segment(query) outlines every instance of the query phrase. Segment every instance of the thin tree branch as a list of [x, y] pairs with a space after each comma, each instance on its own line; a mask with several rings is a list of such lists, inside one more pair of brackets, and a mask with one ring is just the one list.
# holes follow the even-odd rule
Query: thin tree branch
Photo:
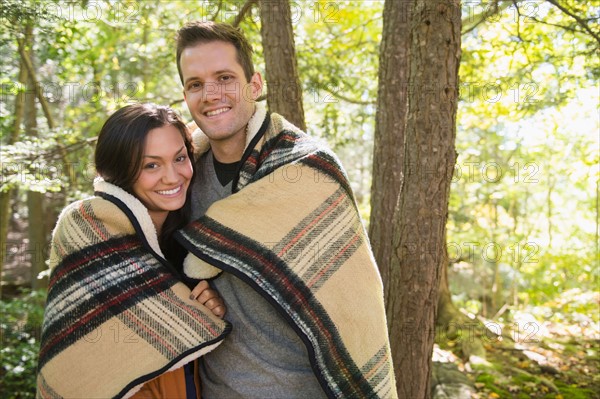
[[219, 0], [218, 6], [216, 11], [213, 14], [210, 19], [212, 21], [216, 21], [218, 16], [221, 11], [223, 3], [223, 1], [221, 0]]
[[343, 101], [354, 104], [363, 105], [375, 105], [378, 103], [375, 101], [366, 101], [354, 99], [350, 98], [336, 92], [326, 89], [328, 88], [323, 88], [323, 89], [334, 97]]
[[171, 107], [177, 104], [184, 102], [186, 100], [183, 98], [179, 98], [181, 99], [174, 100], [169, 103], [169, 107]]
[[586, 33], [582, 30], [578, 29], [568, 26], [557, 24], [552, 23], [540, 20], [535, 17], [529, 16], [528, 18], [537, 23], [539, 23], [545, 25], [556, 27], [572, 32], [577, 33]]
[[25, 45], [22, 39], [17, 39], [18, 43], [18, 50], [22, 58], [23, 62], [32, 81], [34, 85], [35, 93], [42, 107], [49, 128], [53, 129], [55, 126], [54, 120], [51, 114], [49, 106], [43, 94], [41, 86], [38, 81], [31, 60], [25, 50]]
[[232, 21], [232, 26], [237, 27], [238, 27], [243, 20], [250, 11], [252, 7], [256, 4], [257, 4], [257, 0], [248, 0], [242, 7], [240, 11], [236, 16], [233, 22]]
[[592, 30], [588, 25], [586, 21], [559, 3], [555, 0], [545, 0], [556, 7], [564, 13], [574, 19], [579, 25], [582, 28], [590, 35], [600, 44], [600, 35]]
[[41, 158], [52, 159], [58, 156], [58, 158], [64, 161], [63, 156], [66, 150], [73, 151], [83, 147], [87, 147], [88, 145], [93, 143], [97, 141], [97, 137], [91, 137], [73, 143], [66, 146], [61, 146], [37, 153], [27, 157], [19, 158], [14, 158], [18, 161], [27, 162], [34, 162]]
[[487, 20], [489, 18], [495, 15], [509, 7], [512, 3], [509, 1], [505, 1], [500, 4], [500, 0], [494, 0], [491, 7], [486, 8], [482, 13], [472, 18], [478, 20], [472, 24], [469, 24], [469, 20], [472, 17], [466, 17], [462, 22], [462, 26], [467, 28], [463, 29], [460, 35], [464, 35], [472, 31]]

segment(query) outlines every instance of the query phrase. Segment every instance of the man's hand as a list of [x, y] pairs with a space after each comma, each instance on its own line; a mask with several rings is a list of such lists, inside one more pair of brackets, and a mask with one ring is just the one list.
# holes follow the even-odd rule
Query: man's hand
[[215, 289], [210, 288], [209, 284], [206, 280], [202, 280], [197, 284], [195, 288], [191, 291], [190, 298], [196, 300], [205, 306], [213, 312], [217, 316], [221, 318], [225, 315], [226, 311], [226, 307], [223, 300]]

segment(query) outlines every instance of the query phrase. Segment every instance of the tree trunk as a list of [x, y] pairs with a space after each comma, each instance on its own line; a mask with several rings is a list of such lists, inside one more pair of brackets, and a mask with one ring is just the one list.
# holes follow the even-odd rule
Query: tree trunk
[[[464, 316], [456, 307], [452, 301], [451, 293], [449, 288], [448, 269], [450, 265], [446, 262], [445, 267], [441, 267], [441, 274], [438, 292], [438, 305], [436, 321], [436, 326], [441, 327], [440, 332], [444, 332], [444, 336], [450, 339], [456, 339], [455, 330], [464, 320]], [[448, 328], [453, 329], [453, 331], [449, 331]], [[448, 258], [446, 254], [446, 261]]]
[[[371, 219], [371, 232], [386, 288], [386, 305], [399, 397], [406, 398], [430, 398], [431, 359], [434, 337], [438, 290], [442, 269], [447, 263], [445, 241], [450, 185], [456, 157], [455, 149], [456, 115], [458, 96], [458, 70], [460, 58], [460, 5], [458, 0], [448, 0], [399, 2], [387, 0], [384, 9], [384, 28], [382, 41], [377, 123], [380, 131], [376, 137], [376, 151], [382, 152], [374, 156], [374, 197], [380, 196], [384, 189], [380, 186], [395, 185], [384, 190], [397, 196], [392, 199], [373, 199], [374, 215]], [[400, 166], [396, 166], [396, 175], [382, 177], [380, 168], [388, 162], [399, 162], [392, 157], [400, 157]], [[408, 69], [401, 72], [403, 47], [396, 47], [398, 41], [405, 41], [404, 50], [408, 49]], [[386, 141], [390, 147], [395, 143], [400, 155], [391, 151], [390, 159], [381, 159]], [[384, 86], [394, 83], [397, 79], [404, 90], [387, 93]], [[391, 118], [390, 113], [398, 113], [394, 118], [396, 125], [385, 126], [385, 118]], [[404, 111], [406, 115], [405, 127], [401, 130]], [[393, 224], [387, 227], [387, 236], [382, 232], [386, 224]], [[407, 27], [398, 26], [404, 18]], [[406, 97], [406, 103], [402, 103], [402, 92]], [[380, 245], [391, 245], [386, 250]], [[402, 76], [408, 77], [403, 83]]]
[[490, 258], [491, 259], [484, 259], [490, 263], [493, 269], [492, 298], [492, 316], [496, 314], [503, 306], [505, 302], [503, 287], [503, 281], [504, 281], [500, 272], [500, 261], [499, 256], [502, 254], [496, 249], [498, 248], [496, 240], [496, 232], [498, 229], [498, 202], [494, 199], [492, 203], [493, 209], [493, 230], [491, 233], [491, 242], [493, 244], [493, 258], [490, 257], [489, 246], [484, 249], [486, 258]]
[[[43, 212], [44, 196], [42, 193], [34, 191], [28, 191], [27, 196], [28, 218], [28, 254], [30, 255], [31, 269], [31, 289], [38, 289], [46, 286], [46, 281], [38, 279], [38, 274], [46, 269], [45, 260], [45, 255], [46, 237], [45, 233]], [[38, 135], [36, 98], [40, 99], [49, 128], [54, 128], [54, 123], [49, 108], [41, 92], [41, 87], [35, 76], [32, 59], [33, 31], [31, 24], [27, 28], [25, 37], [22, 48], [20, 45], [20, 53], [27, 69], [28, 81], [28, 93], [36, 93], [36, 96], [30, 94], [26, 96], [25, 107], [25, 131], [28, 136], [33, 137]]]
[[397, 294], [402, 284], [399, 280], [398, 258], [396, 254], [393, 239], [397, 223], [389, 221], [397, 214], [403, 178], [404, 146], [404, 133], [406, 125], [408, 66], [408, 16], [403, 2], [387, 0], [384, 5], [383, 18], [383, 30], [380, 51], [379, 80], [375, 132], [371, 194], [371, 210], [369, 232], [375, 258], [378, 264], [384, 285], [384, 293], [391, 349], [395, 365], [397, 385], [403, 386], [401, 367], [399, 360], [406, 344], [403, 339], [403, 322], [396, 317], [401, 313], [402, 302]]
[[2, 278], [4, 266], [4, 262], [7, 256], [8, 246], [7, 238], [8, 234], [8, 229], [10, 214], [10, 201], [12, 189], [4, 192], [0, 192], [0, 300], [2, 297], [2, 289], [3, 283]]
[[302, 98], [302, 90], [298, 74], [293, 31], [291, 17], [290, 5], [288, 0], [283, 0], [275, 2], [267, 0], [259, 1], [261, 20], [261, 33], [266, 72], [267, 92], [267, 103], [270, 111], [280, 114], [302, 130], [306, 130]]
[[[8, 190], [0, 193], [0, 242], [1, 246], [0, 251], [0, 299], [2, 296], [2, 283], [1, 278], [4, 267], [4, 262], [7, 256], [7, 252], [9, 245], [7, 241], [9, 223], [11, 219], [10, 209], [10, 205], [13, 189]], [[25, 102], [25, 92], [19, 91], [16, 95], [15, 100], [14, 117], [11, 132], [7, 144], [11, 145], [17, 141], [20, 134], [23, 121]], [[23, 60], [20, 58], [18, 80], [21, 84], [26, 85], [28, 76], [26, 67]], [[18, 43], [19, 47], [23, 44]]]
[[[391, 262], [394, 255], [394, 249], [392, 239], [395, 223], [389, 223], [389, 217], [397, 212], [398, 201], [403, 179], [404, 145], [404, 132], [406, 125], [408, 61], [408, 16], [403, 2], [385, 1], [383, 15], [383, 30], [380, 53], [379, 79], [373, 160], [373, 167], [371, 193], [371, 210], [369, 235], [384, 284], [388, 318], [398, 312], [391, 300], [390, 288], [398, 286], [397, 276]], [[393, 340], [392, 346], [399, 344]]]
[[45, 254], [46, 240], [44, 224], [43, 210], [44, 194], [34, 191], [27, 191], [28, 220], [28, 227], [29, 247], [28, 252], [30, 256], [31, 264], [31, 289], [37, 289], [44, 288], [47, 284], [45, 279], [38, 279], [38, 275], [46, 269], [45, 260]]

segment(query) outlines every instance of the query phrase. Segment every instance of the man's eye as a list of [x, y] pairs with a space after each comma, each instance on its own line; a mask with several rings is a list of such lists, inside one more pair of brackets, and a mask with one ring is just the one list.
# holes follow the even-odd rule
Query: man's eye
[[226, 82], [231, 80], [234, 78], [230, 75], [224, 75], [220, 77], [220, 79], [221, 81]]
[[201, 89], [202, 86], [200, 82], [193, 82], [189, 84], [188, 85], [187, 90], [190, 91], [196, 91], [200, 89]]

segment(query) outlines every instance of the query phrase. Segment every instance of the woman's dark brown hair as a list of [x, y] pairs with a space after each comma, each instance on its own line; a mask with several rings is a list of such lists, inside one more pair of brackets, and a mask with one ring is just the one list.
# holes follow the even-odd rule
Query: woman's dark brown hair
[[[143, 154], [147, 135], [151, 130], [166, 126], [173, 126], [180, 132], [186, 147], [188, 155], [193, 165], [193, 148], [189, 132], [185, 124], [175, 111], [169, 107], [146, 103], [136, 103], [121, 108], [111, 115], [104, 124], [98, 136], [95, 153], [95, 164], [97, 172], [106, 181], [120, 187], [134, 196], [133, 185], [138, 178], [141, 172]], [[188, 190], [186, 203], [182, 209], [169, 212], [162, 229], [159, 239], [160, 246], [167, 258], [177, 264], [181, 259], [183, 251], [172, 237], [172, 233], [183, 226], [189, 220], [190, 210], [189, 198], [191, 190]]]

